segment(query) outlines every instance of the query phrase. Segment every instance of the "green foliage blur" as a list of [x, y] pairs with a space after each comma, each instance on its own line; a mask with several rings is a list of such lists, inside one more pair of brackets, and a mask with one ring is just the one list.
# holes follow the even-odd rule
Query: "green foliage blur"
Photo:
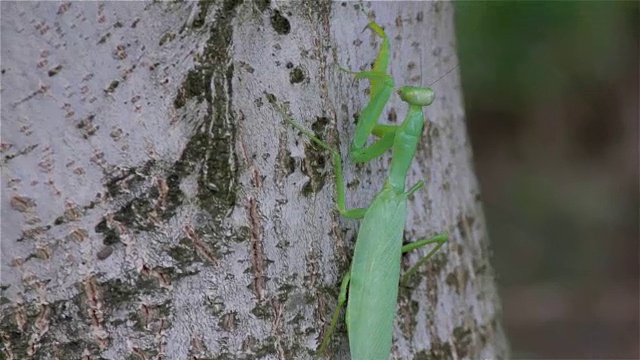
[[500, 100], [502, 106], [514, 112], [533, 101], [545, 101], [574, 90], [585, 82], [605, 83], [625, 75], [629, 68], [637, 64], [637, 55], [628, 45], [634, 40], [633, 27], [637, 27], [638, 5], [634, 2], [471, 2], [455, 2], [458, 40], [458, 50], [465, 87], [465, 95], [471, 97], [468, 101], [488, 103]]
[[556, 358], [638, 358], [638, 283], [639, 225], [638, 164], [639, 74], [640, 14], [638, 2], [464, 2], [455, 2], [458, 51], [468, 125], [485, 211], [504, 308], [504, 321], [515, 358], [541, 359]]

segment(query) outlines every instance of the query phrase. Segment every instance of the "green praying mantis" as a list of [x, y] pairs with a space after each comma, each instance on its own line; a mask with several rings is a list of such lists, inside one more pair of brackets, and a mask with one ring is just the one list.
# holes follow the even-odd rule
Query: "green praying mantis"
[[[382, 189], [367, 208], [347, 209], [345, 203], [345, 187], [340, 153], [293, 120], [280, 105], [276, 104], [275, 97], [269, 96], [269, 100], [286, 121], [315, 143], [332, 154], [337, 194], [337, 206], [340, 214], [346, 218], [362, 220], [356, 242], [350, 270], [344, 276], [341, 284], [337, 307], [333, 314], [331, 323], [319, 349], [320, 356], [324, 353], [338, 320], [342, 307], [347, 303], [345, 320], [347, 327], [351, 357], [356, 360], [375, 359], [388, 359], [391, 354], [393, 326], [400, 280], [401, 254], [431, 244], [436, 244], [429, 253], [415, 264], [403, 277], [403, 283], [448, 240], [447, 234], [442, 234], [403, 246], [402, 241], [407, 211], [407, 199], [425, 184], [420, 181], [405, 191], [405, 185], [408, 171], [417, 150], [424, 124], [422, 108], [431, 104], [435, 95], [431, 88], [403, 86], [397, 92], [402, 100], [410, 106], [405, 119], [400, 125], [382, 125], [377, 122], [394, 90], [394, 80], [386, 71], [389, 61], [389, 41], [383, 29], [373, 21], [366, 26], [382, 38], [381, 48], [371, 71], [357, 72], [341, 69], [354, 75], [356, 79], [368, 79], [371, 85], [370, 100], [360, 114], [349, 153], [350, 158], [355, 162], [366, 162], [380, 156], [390, 149], [393, 153], [388, 177]], [[365, 146], [370, 134], [378, 138], [373, 144]]]

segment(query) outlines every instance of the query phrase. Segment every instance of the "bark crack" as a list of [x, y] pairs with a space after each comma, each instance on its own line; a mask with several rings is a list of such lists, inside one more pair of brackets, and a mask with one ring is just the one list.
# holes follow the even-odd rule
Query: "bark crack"
[[251, 239], [251, 255], [254, 274], [253, 287], [260, 303], [265, 300], [264, 285], [264, 256], [262, 243], [261, 222], [259, 212], [259, 203], [252, 197], [248, 197], [248, 210]]

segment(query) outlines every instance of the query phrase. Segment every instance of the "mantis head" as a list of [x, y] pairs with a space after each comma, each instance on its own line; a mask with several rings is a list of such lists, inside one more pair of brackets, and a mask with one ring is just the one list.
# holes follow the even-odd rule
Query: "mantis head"
[[433, 90], [429, 88], [410, 86], [404, 86], [399, 89], [398, 93], [402, 100], [412, 105], [421, 106], [427, 106], [431, 104], [435, 98], [435, 94]]

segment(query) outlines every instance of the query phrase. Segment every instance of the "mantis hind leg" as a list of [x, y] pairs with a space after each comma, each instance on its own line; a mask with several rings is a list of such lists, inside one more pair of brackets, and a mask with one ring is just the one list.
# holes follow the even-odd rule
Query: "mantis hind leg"
[[418, 268], [434, 255], [446, 242], [448, 240], [448, 236], [446, 233], [435, 236], [431, 238], [424, 239], [408, 244], [402, 247], [402, 253], [406, 253], [408, 252], [427, 245], [436, 243], [437, 245], [431, 249], [427, 255], [422, 258], [403, 275], [401, 283], [406, 284], [411, 276], [418, 270]]
[[329, 328], [324, 336], [320, 347], [318, 351], [318, 355], [322, 356], [327, 347], [333, 333], [337, 324], [341, 310], [345, 303], [346, 303], [348, 287], [350, 279], [350, 271], [345, 274], [342, 281], [340, 293], [338, 299], [338, 303], [336, 309], [333, 314], [331, 322]]

